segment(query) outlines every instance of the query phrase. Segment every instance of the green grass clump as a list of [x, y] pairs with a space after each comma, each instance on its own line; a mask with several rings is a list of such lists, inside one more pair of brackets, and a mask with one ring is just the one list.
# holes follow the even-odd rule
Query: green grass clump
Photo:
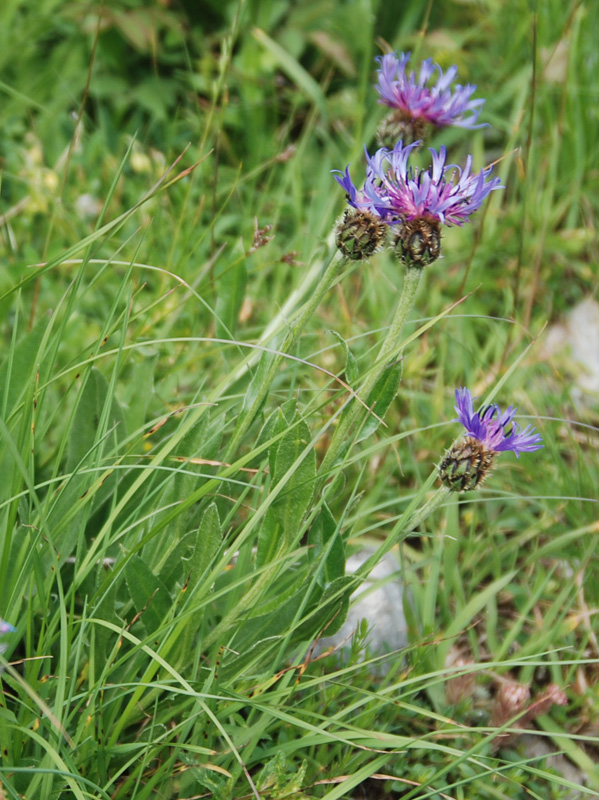
[[[576, 366], [567, 353], [548, 356], [543, 347], [548, 327], [596, 290], [598, 87], [593, 31], [599, 23], [594, 3], [487, 4], [342, 2], [105, 3], [15, 0], [0, 7], [1, 118], [0, 295], [0, 617], [17, 628], [2, 635], [0, 711], [0, 798], [315, 798], [362, 797], [523, 799], [595, 796], [599, 790], [597, 715], [597, 398], [575, 390]], [[356, 177], [384, 112], [372, 90], [374, 58], [386, 45], [459, 68], [460, 80], [477, 84], [489, 129], [436, 133], [430, 144], [446, 144], [456, 164], [472, 152], [475, 166], [494, 162], [506, 189], [494, 192], [470, 225], [443, 232], [443, 258], [426, 267], [415, 310], [395, 347], [393, 379], [377, 401], [383, 424], [361, 412], [356, 393], [376, 373], [376, 357], [402, 292], [403, 271], [388, 248], [362, 263], [336, 257], [332, 233], [344, 200], [329, 171], [350, 165]], [[447, 496], [432, 514], [413, 517], [437, 497], [435, 467], [460, 431], [452, 417], [457, 386], [517, 407], [542, 432], [545, 449], [517, 460], [507, 453], [480, 492]], [[389, 549], [399, 558], [409, 645], [388, 655], [372, 649], [364, 623], [343, 649], [312, 648], [343, 624], [352, 592]], [[585, 787], [524, 746], [518, 720], [584, 773]], [[375, 554], [361, 573], [346, 575], [346, 557], [367, 544]], [[324, 460], [349, 412], [356, 421], [337, 459]]]

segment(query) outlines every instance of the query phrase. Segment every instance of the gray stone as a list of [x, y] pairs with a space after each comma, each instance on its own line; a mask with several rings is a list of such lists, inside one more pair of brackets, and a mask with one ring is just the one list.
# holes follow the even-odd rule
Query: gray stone
[[[572, 784], [586, 785], [586, 780], [583, 772], [571, 762], [562, 753], [556, 753], [551, 743], [547, 738], [531, 734], [526, 734], [519, 737], [519, 744], [526, 757], [545, 759], [546, 766], [554, 770], [566, 780]], [[581, 800], [589, 797], [589, 793], [573, 790], [567, 795], [569, 800]]]
[[[351, 638], [359, 626], [362, 619], [367, 619], [369, 632], [367, 646], [370, 657], [404, 649], [408, 642], [406, 621], [403, 608], [403, 588], [400, 578], [400, 567], [397, 557], [391, 552], [386, 554], [370, 573], [369, 577], [352, 596], [348, 617], [339, 631], [332, 637], [324, 638], [321, 642], [321, 651], [332, 646], [346, 648], [351, 647]], [[373, 553], [375, 549], [364, 549], [348, 558], [346, 566], [346, 574], [353, 574]]]
[[567, 361], [561, 366], [571, 374], [578, 395], [590, 394], [599, 396], [599, 305], [592, 297], [588, 297], [570, 311], [563, 322], [550, 327], [543, 344], [543, 355], [550, 358], [565, 356]]

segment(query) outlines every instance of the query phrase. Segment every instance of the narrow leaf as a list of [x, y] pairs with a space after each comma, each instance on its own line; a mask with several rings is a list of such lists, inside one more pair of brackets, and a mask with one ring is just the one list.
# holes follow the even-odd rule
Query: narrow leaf
[[128, 589], [136, 611], [140, 616], [140, 620], [149, 634], [158, 629], [168, 617], [171, 607], [171, 600], [168, 590], [162, 581], [154, 574], [140, 557], [132, 554], [127, 562], [124, 572]]
[[222, 542], [221, 525], [216, 503], [212, 503], [205, 510], [196, 534], [195, 547], [189, 562], [189, 583], [192, 588], [208, 569]]
[[343, 542], [335, 520], [327, 505], [323, 504], [321, 511], [309, 531], [308, 540], [310, 547], [310, 558], [318, 562], [321, 558], [325, 558], [324, 580], [328, 583], [345, 575], [345, 551]]

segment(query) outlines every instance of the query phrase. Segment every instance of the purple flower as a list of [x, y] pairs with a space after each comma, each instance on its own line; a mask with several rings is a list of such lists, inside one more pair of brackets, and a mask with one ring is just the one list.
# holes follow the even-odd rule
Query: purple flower
[[[379, 102], [399, 111], [403, 117], [431, 124], [440, 128], [452, 125], [473, 130], [486, 124], [476, 124], [484, 101], [470, 99], [477, 86], [471, 85], [450, 87], [457, 74], [457, 67], [451, 66], [444, 75], [440, 67], [429, 58], [422, 63], [418, 77], [413, 70], [406, 74], [406, 69], [411, 53], [403, 54], [399, 58], [395, 52], [376, 58], [381, 67], [377, 70], [378, 82], [375, 87], [380, 96]], [[435, 83], [435, 73], [439, 74]]]
[[381, 217], [386, 222], [392, 225], [418, 219], [437, 221], [448, 226], [455, 225], [462, 226], [479, 207], [490, 192], [500, 187], [500, 178], [487, 179], [493, 167], [482, 168], [479, 173], [471, 174], [472, 157], [468, 156], [464, 169], [456, 165], [446, 163], [446, 148], [441, 146], [439, 153], [431, 147], [432, 166], [427, 169], [416, 170], [407, 164], [411, 152], [420, 142], [404, 146], [400, 140], [391, 151], [382, 147], [371, 157], [366, 149], [366, 179], [363, 190], [359, 191], [352, 182], [348, 168], [343, 172], [336, 170], [335, 180], [345, 189], [349, 204], [360, 210], [366, 210]]
[[517, 409], [513, 406], [509, 406], [506, 411], [502, 413], [499, 407], [495, 404], [484, 407], [478, 412], [473, 411], [472, 397], [468, 389], [463, 388], [455, 390], [456, 404], [455, 409], [458, 415], [458, 419], [464, 427], [467, 435], [476, 439], [487, 449], [495, 453], [509, 450], [514, 451], [517, 457], [523, 452], [532, 452], [543, 447], [541, 436], [535, 432], [535, 428], [529, 424], [523, 431], [513, 420]]
[[[11, 625], [0, 618], [0, 635], [11, 632], [15, 632], [16, 629]], [[0, 654], [6, 650], [6, 645], [0, 643]]]
[[14, 627], [0, 618], [0, 635], [10, 632], [15, 632], [16, 630]]

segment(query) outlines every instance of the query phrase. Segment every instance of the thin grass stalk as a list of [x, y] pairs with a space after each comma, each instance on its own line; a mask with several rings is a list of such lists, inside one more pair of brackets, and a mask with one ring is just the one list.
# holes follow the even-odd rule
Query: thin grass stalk
[[290, 350], [313, 315], [323, 298], [335, 282], [342, 268], [346, 265], [348, 260], [336, 250], [313, 293], [299, 313], [296, 320], [292, 323], [278, 354], [273, 358], [266, 377], [262, 383], [250, 408], [240, 417], [224, 457], [224, 461], [229, 461], [239, 445], [243, 437], [252, 423], [258, 411], [269, 391], [284, 356]]
[[[402, 291], [391, 325], [382, 345], [374, 365], [366, 377], [363, 384], [357, 393], [359, 398], [366, 402], [371, 392], [383, 374], [388, 365], [388, 359], [397, 350], [402, 338], [405, 324], [413, 307], [420, 284], [423, 270], [419, 267], [406, 266]], [[326, 454], [321, 465], [320, 472], [323, 478], [333, 466], [351, 433], [356, 426], [363, 410], [361, 405], [353, 398], [346, 414], [342, 417], [334, 433]]]

